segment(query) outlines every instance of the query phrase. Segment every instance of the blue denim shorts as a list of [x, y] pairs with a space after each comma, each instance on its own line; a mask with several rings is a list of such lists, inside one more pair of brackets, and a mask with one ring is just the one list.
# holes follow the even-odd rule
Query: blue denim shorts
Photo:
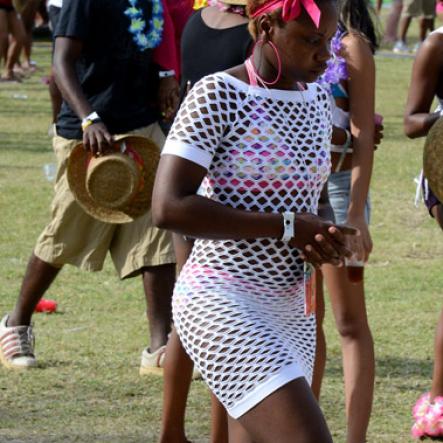
[[[331, 174], [328, 180], [328, 195], [334, 214], [336, 224], [345, 224], [347, 220], [347, 214], [350, 201], [351, 183], [351, 171], [349, 170], [337, 172]], [[371, 212], [370, 198], [369, 195], [365, 205], [365, 218], [367, 223], [369, 224]]]
[[435, 205], [442, 204], [435, 195], [429, 185], [427, 180], [424, 176], [422, 177], [421, 186], [423, 195], [423, 199], [431, 217], [435, 217], [434, 216], [432, 212], [432, 209]]

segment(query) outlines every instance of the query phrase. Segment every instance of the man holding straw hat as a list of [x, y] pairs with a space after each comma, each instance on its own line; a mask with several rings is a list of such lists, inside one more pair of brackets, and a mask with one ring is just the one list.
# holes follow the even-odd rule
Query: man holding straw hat
[[55, 36], [54, 70], [57, 83], [63, 95], [64, 102], [56, 124], [57, 134], [52, 140], [58, 163], [51, 220], [39, 238], [30, 259], [15, 309], [0, 321], [0, 361], [10, 369], [24, 369], [36, 366], [31, 318], [37, 304], [65, 264], [70, 264], [89, 271], [100, 271], [108, 250], [121, 280], [141, 274], [148, 307], [147, 314], [150, 330], [150, 347], [142, 352], [141, 373], [159, 372], [171, 321], [171, 298], [175, 277], [175, 257], [169, 234], [153, 227], [149, 210], [153, 179], [164, 137], [158, 123], [160, 112], [167, 117], [175, 112], [178, 88], [175, 76], [177, 65], [173, 29], [163, 0], [115, 0], [111, 2], [100, 0], [64, 0]]

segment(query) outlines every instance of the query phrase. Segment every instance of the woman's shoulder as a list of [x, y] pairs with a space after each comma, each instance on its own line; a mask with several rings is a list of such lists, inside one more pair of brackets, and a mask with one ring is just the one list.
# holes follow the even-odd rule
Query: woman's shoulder
[[414, 63], [414, 68], [422, 71], [424, 75], [428, 76], [429, 79], [431, 75], [439, 76], [443, 66], [443, 33], [435, 33], [429, 35], [421, 45], [416, 55]]
[[369, 40], [366, 36], [361, 33], [354, 31], [349, 31], [343, 36], [342, 41], [342, 46], [344, 53], [349, 52], [356, 52], [368, 54], [372, 55], [372, 49], [371, 44]]
[[430, 34], [422, 44], [420, 49], [424, 49], [434, 53], [436, 54], [438, 53], [443, 54], [443, 26]]
[[226, 98], [228, 93], [231, 93], [230, 98], [231, 99], [238, 94], [235, 93], [241, 92], [243, 89], [241, 84], [242, 82], [231, 75], [224, 71], [219, 71], [202, 77], [198, 82], [196, 82], [192, 89], [195, 93], [202, 94], [214, 93], [221, 99]]

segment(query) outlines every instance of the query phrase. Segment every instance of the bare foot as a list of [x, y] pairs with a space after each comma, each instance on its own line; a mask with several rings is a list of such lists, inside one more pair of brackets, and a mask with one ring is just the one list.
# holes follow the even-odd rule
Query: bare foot
[[22, 81], [22, 79], [18, 76], [12, 72], [8, 72], [10, 73], [5, 73], [0, 77], [0, 81], [3, 82], [11, 82], [18, 83]]

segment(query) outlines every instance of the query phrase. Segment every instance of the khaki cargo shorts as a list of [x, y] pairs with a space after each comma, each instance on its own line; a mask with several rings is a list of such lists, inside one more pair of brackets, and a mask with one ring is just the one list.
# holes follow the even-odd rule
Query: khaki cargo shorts
[[[55, 195], [51, 206], [52, 218], [38, 239], [34, 252], [38, 258], [54, 266], [60, 266], [70, 264], [89, 271], [101, 271], [108, 250], [120, 278], [131, 277], [138, 274], [143, 267], [176, 263], [175, 256], [170, 233], [153, 227], [150, 212], [130, 223], [124, 224], [110, 224], [99, 221], [90, 216], [79, 206], [69, 188], [66, 174], [67, 162], [71, 151], [80, 141], [54, 136], [53, 145], [58, 163], [58, 167], [55, 185]], [[147, 127], [136, 130], [130, 133], [148, 137], [154, 140], [159, 147], [163, 146], [165, 138], [158, 124], [156, 123]]]
[[436, 0], [407, 0], [404, 4], [403, 16], [408, 17], [422, 17], [430, 19], [435, 17], [436, 13], [435, 9], [436, 7]]

